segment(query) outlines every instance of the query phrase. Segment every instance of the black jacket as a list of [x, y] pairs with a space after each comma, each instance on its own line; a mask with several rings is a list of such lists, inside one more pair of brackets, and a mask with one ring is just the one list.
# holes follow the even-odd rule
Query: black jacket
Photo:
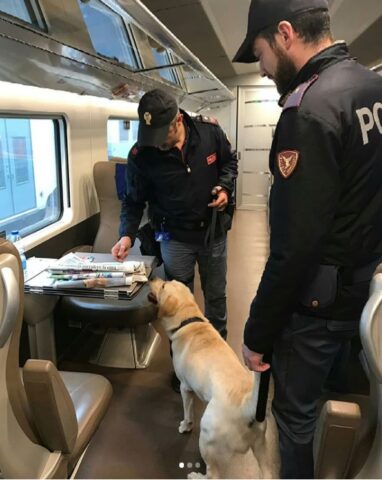
[[[350, 58], [345, 43], [336, 43], [313, 57], [298, 74], [291, 86], [289, 95], [281, 99], [284, 108], [278, 123], [270, 155], [270, 168], [274, 175], [270, 208], [270, 254], [245, 328], [244, 341], [249, 348], [261, 354], [270, 351], [276, 338], [294, 311], [340, 321], [358, 321], [367, 297], [367, 282], [356, 284], [346, 272], [350, 272], [382, 255], [382, 78]], [[338, 282], [334, 302], [327, 306], [302, 307], [300, 297], [317, 271], [319, 265], [333, 265], [338, 267]]]
[[194, 242], [203, 242], [212, 209], [207, 206], [212, 200], [211, 190], [218, 185], [222, 186], [230, 195], [233, 191], [235, 179], [237, 175], [237, 159], [226, 136], [217, 123], [207, 117], [200, 116], [193, 119], [182, 110], [187, 133], [186, 141], [182, 153], [177, 147], [165, 152], [155, 148], [139, 148], [135, 145], [130, 151], [127, 166], [127, 190], [122, 202], [120, 230], [120, 236], [127, 235], [134, 241], [146, 202], [149, 201], [149, 215], [156, 228], [160, 228], [159, 224], [164, 219], [164, 229], [170, 232], [173, 238], [179, 241]]

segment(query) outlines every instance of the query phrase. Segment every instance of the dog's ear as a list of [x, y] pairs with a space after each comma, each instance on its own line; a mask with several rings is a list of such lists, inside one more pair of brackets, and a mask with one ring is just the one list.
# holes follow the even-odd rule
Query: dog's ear
[[173, 295], [169, 295], [164, 302], [160, 304], [159, 313], [159, 317], [170, 316], [174, 316], [177, 311], [179, 303], [177, 298]]

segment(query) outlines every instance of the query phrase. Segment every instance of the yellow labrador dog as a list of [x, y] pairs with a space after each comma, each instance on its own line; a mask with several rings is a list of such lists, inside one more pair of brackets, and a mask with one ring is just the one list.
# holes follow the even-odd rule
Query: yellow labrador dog
[[[233, 351], [204, 316], [195, 301], [194, 297], [188, 288], [180, 282], [174, 281], [166, 282], [160, 279], [155, 279], [150, 284], [149, 299], [158, 305], [158, 320], [172, 343], [174, 369], [181, 382], [181, 392], [184, 410], [184, 417], [179, 426], [179, 433], [190, 432], [193, 427], [193, 393], [208, 404], [201, 420], [199, 444], [201, 454], [207, 466], [207, 478], [220, 478], [235, 453], [246, 453], [250, 448], [255, 453], [263, 477], [270, 478], [270, 466], [265, 446], [265, 438], [266, 422], [261, 423], [255, 422], [255, 417], [258, 394], [258, 378], [243, 366]], [[199, 474], [191, 473], [188, 478], [204, 478]]]

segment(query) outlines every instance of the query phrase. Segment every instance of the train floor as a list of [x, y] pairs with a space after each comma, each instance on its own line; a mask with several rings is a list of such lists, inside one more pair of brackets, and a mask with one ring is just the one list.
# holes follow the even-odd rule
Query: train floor
[[[98, 367], [72, 360], [62, 362], [61, 369], [91, 371], [103, 374], [111, 381], [113, 388], [113, 395], [110, 406], [100, 426], [89, 445], [75, 474], [75, 478], [186, 478], [188, 473], [195, 471], [203, 472], [204, 466], [199, 452], [198, 441], [199, 431], [198, 422], [203, 412], [204, 406], [199, 400], [196, 404], [196, 419], [194, 432], [187, 434], [178, 434], [178, 426], [183, 414], [181, 396], [173, 391], [170, 385], [172, 369], [168, 343], [162, 340], [147, 369], [139, 370], [117, 369]], [[228, 280], [227, 291], [228, 313], [228, 342], [241, 359], [242, 330], [248, 314], [250, 303], [257, 289], [267, 255], [268, 235], [265, 212], [249, 211], [236, 211], [233, 227], [229, 234], [228, 243]], [[228, 478], [259, 478], [259, 469], [253, 455], [250, 451], [247, 455], [235, 458], [225, 475]], [[271, 417], [267, 432], [267, 447], [276, 450], [276, 430]], [[195, 293], [198, 303], [202, 306], [200, 283], [197, 279]], [[274, 467], [274, 478], [278, 476], [277, 462]]]

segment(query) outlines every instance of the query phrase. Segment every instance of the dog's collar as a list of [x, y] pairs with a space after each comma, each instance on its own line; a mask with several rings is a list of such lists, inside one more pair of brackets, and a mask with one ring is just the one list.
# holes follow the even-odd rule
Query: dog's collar
[[205, 320], [199, 317], [192, 317], [190, 318], [185, 320], [181, 322], [179, 326], [176, 328], [171, 330], [170, 333], [173, 334], [175, 333], [183, 327], [189, 324], [196, 322], [205, 322]]

